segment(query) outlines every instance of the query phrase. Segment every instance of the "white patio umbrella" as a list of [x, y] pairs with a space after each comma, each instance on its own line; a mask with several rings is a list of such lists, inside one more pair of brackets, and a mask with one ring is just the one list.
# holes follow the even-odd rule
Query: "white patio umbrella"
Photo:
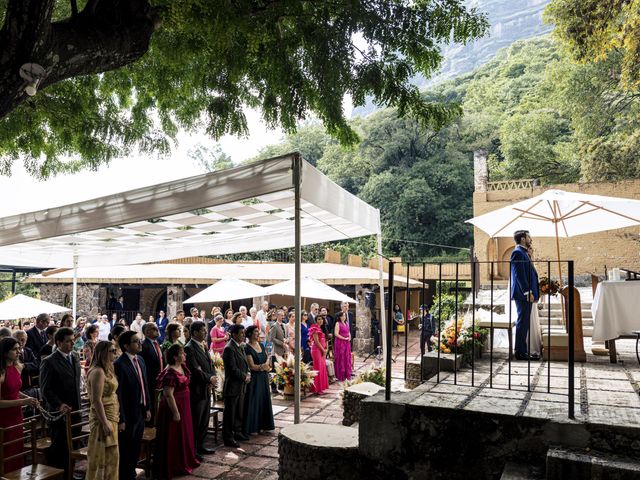
[[71, 311], [71, 309], [37, 299], [21, 294], [17, 294], [9, 299], [0, 303], [0, 320], [11, 320], [23, 318], [28, 318], [36, 316], [42, 313], [47, 313], [49, 314], [67, 312]]
[[[484, 231], [491, 237], [511, 237], [516, 230], [527, 230], [535, 237], [555, 237], [558, 260], [560, 259], [559, 237], [571, 237], [584, 234], [640, 225], [640, 200], [577, 193], [558, 190], [548, 190], [537, 196], [473, 218], [467, 221]], [[562, 282], [561, 266], [559, 262], [560, 282]]]
[[[330, 300], [342, 302], [357, 303], [355, 300], [335, 289], [318, 280], [308, 277], [303, 277], [300, 284], [301, 297], [317, 299]], [[295, 285], [294, 280], [288, 280], [265, 288], [265, 295], [270, 295], [277, 294], [289, 296], [294, 296]]]
[[246, 281], [235, 278], [225, 278], [208, 287], [204, 290], [191, 297], [182, 303], [191, 304], [225, 301], [229, 301], [262, 296], [266, 295], [265, 288]]

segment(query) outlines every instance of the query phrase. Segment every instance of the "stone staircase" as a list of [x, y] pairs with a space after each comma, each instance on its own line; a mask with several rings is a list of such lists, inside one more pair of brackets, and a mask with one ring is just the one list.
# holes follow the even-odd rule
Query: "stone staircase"
[[[557, 332], [561, 332], [565, 330], [564, 326], [562, 324], [562, 308], [560, 303], [551, 303], [550, 315], [550, 319], [546, 304], [543, 309], [538, 311], [540, 323], [544, 332], [548, 328], [549, 322], [552, 333]], [[583, 330], [583, 337], [591, 337], [593, 332], [593, 318], [591, 310], [592, 301], [581, 302], [581, 307]]]

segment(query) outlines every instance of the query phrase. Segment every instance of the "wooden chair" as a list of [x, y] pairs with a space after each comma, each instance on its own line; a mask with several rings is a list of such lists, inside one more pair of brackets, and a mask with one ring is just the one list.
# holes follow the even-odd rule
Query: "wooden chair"
[[[66, 414], [67, 444], [69, 453], [68, 474], [68, 479], [72, 480], [76, 461], [81, 460], [87, 460], [88, 447], [87, 445], [89, 434], [89, 408], [87, 407], [74, 412], [70, 412]], [[74, 448], [74, 443], [81, 446]]]
[[48, 426], [46, 421], [42, 415], [39, 414], [25, 419], [24, 420], [25, 423], [33, 420], [35, 423], [35, 433], [34, 437], [36, 442], [36, 452], [39, 458], [44, 458], [47, 451], [51, 445], [51, 439], [49, 435]]
[[[36, 462], [36, 444], [33, 440], [36, 436], [36, 422], [33, 418], [26, 422], [7, 428], [0, 428], [0, 477], [4, 480], [19, 480], [26, 479], [49, 480], [62, 480], [64, 477], [64, 470], [40, 464]], [[10, 472], [4, 472], [4, 466], [5, 461], [21, 458], [26, 458], [27, 456], [31, 457], [32, 464]], [[22, 446], [22, 450], [18, 453], [5, 457], [4, 451], [6, 447], [17, 443]], [[22, 431], [22, 436], [13, 440], [5, 441], [5, 437], [8, 431], [19, 429]]]
[[224, 408], [224, 402], [216, 402], [215, 394], [211, 396], [210, 417], [210, 425], [208, 428], [208, 433], [213, 433], [216, 443], [218, 439], [218, 433], [222, 426], [222, 422], [220, 419], [219, 414], [223, 412]]
[[151, 468], [153, 455], [154, 445], [157, 433], [156, 426], [159, 405], [163, 391], [162, 389], [156, 389], [154, 393], [156, 400], [155, 404], [154, 421], [153, 426], [145, 427], [144, 430], [142, 440], [142, 459], [137, 463], [141, 463], [145, 471], [146, 478], [150, 478], [151, 474]]

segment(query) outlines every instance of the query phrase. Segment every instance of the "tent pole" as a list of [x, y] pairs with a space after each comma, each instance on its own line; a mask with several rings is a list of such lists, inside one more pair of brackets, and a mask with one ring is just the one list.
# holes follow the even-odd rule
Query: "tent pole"
[[78, 259], [78, 255], [73, 255], [73, 279], [72, 302], [72, 307], [73, 325], [75, 326], [76, 321], [77, 299], [77, 273]]
[[377, 240], [378, 263], [380, 300], [380, 320], [379, 324], [381, 327], [381, 339], [383, 354], [383, 364], [386, 365], [386, 359], [388, 350], [386, 330], [387, 331], [385, 303], [384, 294], [385, 290], [384, 285], [383, 259], [382, 252], [382, 237], [381, 233], [376, 234]]
[[301, 163], [301, 157], [297, 153], [293, 160], [294, 202], [294, 222], [295, 248], [294, 252], [295, 268], [295, 296], [294, 300], [295, 316], [295, 343], [294, 354], [295, 358], [294, 375], [294, 424], [300, 423], [300, 387], [301, 373], [300, 369], [301, 345], [301, 217], [300, 199]]

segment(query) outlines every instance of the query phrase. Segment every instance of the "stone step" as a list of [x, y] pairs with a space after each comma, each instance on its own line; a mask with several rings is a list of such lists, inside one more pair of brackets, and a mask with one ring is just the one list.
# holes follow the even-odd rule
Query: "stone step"
[[579, 450], [572, 450], [560, 448], [550, 448], [547, 453], [546, 461], [547, 465], [546, 472], [546, 480], [584, 479], [607, 479], [628, 480], [640, 478], [640, 463], [637, 459], [613, 455], [609, 453], [594, 451], [586, 452]]
[[508, 462], [505, 466], [502, 474], [499, 480], [544, 480], [544, 475], [540, 468], [537, 468], [527, 464], [514, 462]]

